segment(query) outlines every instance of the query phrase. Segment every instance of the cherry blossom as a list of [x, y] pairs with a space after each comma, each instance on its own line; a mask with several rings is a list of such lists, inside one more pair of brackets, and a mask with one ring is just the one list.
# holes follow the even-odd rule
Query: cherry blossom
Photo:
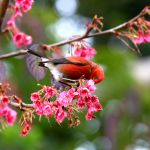
[[16, 28], [15, 19], [16, 18], [12, 17], [7, 21], [7, 29], [10, 30]]
[[65, 118], [66, 116], [67, 118], [67, 113], [60, 107], [56, 110], [55, 115], [56, 120], [58, 123], [62, 123]]
[[95, 54], [96, 54], [96, 50], [93, 48], [89, 46], [84, 46], [80, 47], [77, 47], [74, 52], [74, 56], [78, 56], [83, 57], [87, 59], [91, 59], [94, 58]]
[[40, 94], [37, 92], [33, 93], [32, 92], [30, 99], [31, 97], [31, 101], [34, 101], [32, 102], [39, 100], [40, 98]]
[[54, 95], [55, 93], [55, 92], [54, 88], [49, 86], [46, 86], [43, 88], [45, 92], [45, 97], [48, 99]]
[[0, 108], [0, 117], [3, 117], [8, 125], [11, 126], [13, 125], [16, 120], [17, 115], [16, 111], [15, 111], [9, 107], [7, 106], [3, 106], [5, 107]]
[[13, 34], [13, 41], [17, 48], [21, 48], [20, 47], [28, 45], [32, 43], [32, 37], [28, 35], [24, 34], [26, 33], [21, 32], [17, 32]]
[[146, 31], [146, 33], [142, 32], [138, 32], [138, 36], [134, 38], [132, 38], [132, 41], [137, 44], [141, 44], [145, 43], [150, 42], [150, 30]]
[[17, 115], [16, 111], [15, 111], [8, 106], [9, 102], [9, 100], [8, 96], [4, 95], [2, 96], [0, 96], [0, 117], [3, 118], [7, 125], [8, 124], [10, 126], [12, 126], [16, 120]]
[[53, 104], [47, 101], [46, 100], [43, 104], [43, 115], [47, 117], [52, 117], [53, 109], [52, 111]]
[[22, 17], [23, 16], [22, 11], [24, 12], [28, 12], [32, 7], [32, 5], [34, 1], [35, 0], [16, 0], [14, 8], [14, 12], [13, 14], [7, 22], [7, 28], [6, 26], [7, 30], [11, 31], [9, 32], [12, 32], [13, 38], [12, 36], [13, 40], [13, 41], [17, 48], [19, 48], [25, 46], [26, 46], [32, 43], [32, 37], [20, 31], [16, 25], [16, 20], [18, 17]]
[[31, 129], [31, 127], [30, 122], [29, 124], [26, 120], [23, 125], [23, 128], [20, 134], [20, 136], [27, 136], [29, 133]]
[[32, 7], [32, 3], [33, 5], [34, 0], [16, 0], [16, 5], [20, 7], [23, 11], [24, 12], [28, 12]]
[[61, 92], [59, 95], [58, 99], [56, 100], [60, 103], [58, 104], [62, 104], [60, 105], [66, 107], [71, 103], [72, 103], [74, 97], [76, 93], [75, 94], [75, 89], [73, 88], [69, 89], [71, 90]]
[[3, 105], [8, 105], [9, 100], [8, 96], [2, 96], [1, 100]]
[[128, 30], [127, 32], [123, 32], [123, 36], [124, 35], [130, 39], [134, 44], [138, 44], [138, 45], [150, 42], [150, 21], [148, 21], [143, 18], [138, 18], [137, 20], [129, 23], [129, 26], [127, 30]]

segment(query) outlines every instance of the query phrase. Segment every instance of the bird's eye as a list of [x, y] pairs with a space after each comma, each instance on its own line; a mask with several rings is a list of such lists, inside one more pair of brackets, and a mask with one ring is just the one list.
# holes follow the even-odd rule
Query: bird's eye
[[97, 80], [99, 79], [99, 76], [96, 76], [92, 79]]

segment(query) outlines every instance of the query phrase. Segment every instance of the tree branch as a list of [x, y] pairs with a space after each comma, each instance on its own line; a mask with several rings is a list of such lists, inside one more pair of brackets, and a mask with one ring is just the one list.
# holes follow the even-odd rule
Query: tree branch
[[0, 59], [4, 59], [13, 57], [17, 56], [24, 55], [29, 51], [27, 50], [20, 50], [15, 52], [14, 52], [2, 55], [0, 55]]
[[9, 0], [3, 0], [1, 4], [0, 15], [0, 33], [2, 31], [1, 27], [3, 22], [4, 17], [9, 3]]
[[79, 41], [83, 39], [84, 39], [97, 36], [107, 35], [111, 34], [113, 35], [117, 34], [117, 31], [120, 30], [125, 27], [131, 22], [135, 21], [136, 20], [140, 17], [144, 16], [145, 14], [145, 7], [139, 14], [130, 20], [113, 28], [106, 30], [96, 33], [91, 34], [89, 35], [90, 32], [87, 33], [89, 34], [85, 34], [76, 38], [68, 40], [63, 41], [56, 43], [48, 45], [44, 44], [41, 46], [43, 47], [48, 50], [49, 50], [53, 47], [64, 46], [62, 45], [73, 43], [71, 42]]
[[25, 110], [29, 108], [33, 108], [33, 104], [27, 104], [23, 102], [19, 103], [12, 101], [10, 101], [9, 104], [10, 105], [14, 107], [19, 108], [21, 110]]
[[[48, 45], [46, 44], [41, 44], [41, 47], [45, 49], [46, 50], [50, 50], [51, 48], [61, 46], [72, 43], [72, 42], [79, 41], [83, 39], [99, 36], [106, 35], [117, 35], [117, 31], [122, 29], [126, 27], [130, 22], [132, 22], [145, 15], [145, 7], [139, 14], [130, 20], [115, 27], [110, 29], [106, 30], [96, 33], [90, 34], [91, 29], [87, 29], [86, 33], [85, 34], [72, 39], [65, 40], [60, 42]], [[19, 50], [19, 51], [6, 54], [0, 56], [0, 59], [4, 59], [17, 56], [24, 55], [29, 51], [27, 50]]]

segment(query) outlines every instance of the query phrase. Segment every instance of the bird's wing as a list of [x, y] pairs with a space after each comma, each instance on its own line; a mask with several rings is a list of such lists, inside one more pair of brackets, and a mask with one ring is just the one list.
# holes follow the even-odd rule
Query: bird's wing
[[79, 66], [84, 66], [89, 65], [89, 61], [81, 57], [67, 57], [67, 58], [53, 59], [45, 61], [40, 62], [44, 64], [45, 63], [51, 62], [49, 63], [52, 63], [53, 65], [68, 64], [73, 64]]
[[62, 73], [64, 77], [70, 79], [76, 79], [74, 80], [79, 79], [82, 77], [87, 78], [85, 79], [89, 79], [91, 75], [91, 71], [92, 69], [90, 65], [82, 65], [82, 66], [74, 64], [60, 64], [62, 65], [58, 65], [57, 69]]

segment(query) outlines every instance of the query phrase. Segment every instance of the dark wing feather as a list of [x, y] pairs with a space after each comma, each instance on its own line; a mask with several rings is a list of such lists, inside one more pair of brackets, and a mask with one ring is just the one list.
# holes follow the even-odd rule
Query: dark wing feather
[[[79, 66], [85, 66], [89, 63], [82, 61], [81, 63], [77, 58], [79, 57], [76, 58], [74, 57], [68, 57], [67, 58], [53, 59], [47, 61], [41, 62], [39, 63], [43, 63], [41, 64], [50, 62], [55, 65], [66, 64], [73, 64]], [[72, 59], [73, 58], [74, 58], [74, 60], [73, 62]], [[76, 62], [75, 59], [77, 59], [77, 60]], [[84, 59], [82, 58], [81, 58], [82, 60]]]

